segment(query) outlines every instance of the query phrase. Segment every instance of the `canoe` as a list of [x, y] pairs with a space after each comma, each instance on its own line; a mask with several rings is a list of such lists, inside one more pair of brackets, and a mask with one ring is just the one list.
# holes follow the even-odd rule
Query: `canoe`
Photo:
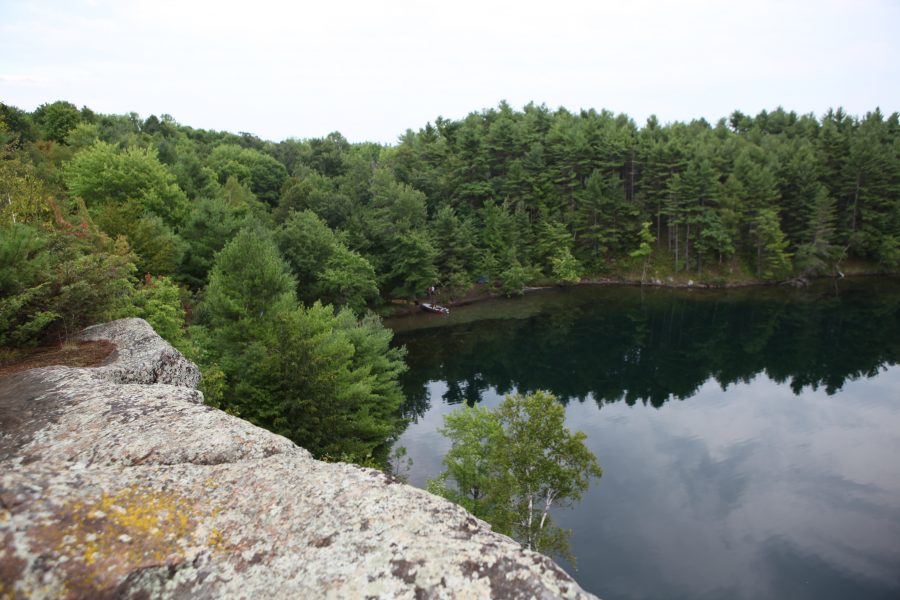
[[429, 312], [440, 314], [449, 315], [450, 312], [448, 308], [440, 305], [427, 303], [421, 303], [420, 306], [424, 311]]

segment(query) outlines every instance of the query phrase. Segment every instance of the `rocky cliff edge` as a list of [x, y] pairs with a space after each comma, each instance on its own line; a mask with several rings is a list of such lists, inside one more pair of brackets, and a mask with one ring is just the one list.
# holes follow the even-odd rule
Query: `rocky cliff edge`
[[416, 488], [392, 482], [379, 471], [314, 460], [307, 451], [285, 439], [203, 404], [198, 369], [139, 319], [126, 319], [86, 329], [80, 339], [113, 341], [117, 349], [104, 366], [93, 368], [46, 367], [0, 378], [0, 598], [161, 598], [371, 598], [592, 598], [550, 559], [525, 549], [457, 506]]

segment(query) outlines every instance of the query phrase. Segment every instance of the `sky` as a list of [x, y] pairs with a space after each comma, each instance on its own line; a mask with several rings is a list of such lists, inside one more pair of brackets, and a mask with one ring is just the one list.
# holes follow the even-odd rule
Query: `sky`
[[440, 115], [454, 120], [506, 101], [517, 110], [529, 102], [575, 111], [592, 108], [628, 114], [640, 126], [653, 113], [664, 123], [704, 117], [712, 123], [736, 110], [751, 114], [778, 107], [819, 116], [832, 106], [860, 116], [877, 107], [887, 114], [900, 110], [900, 0], [640, 0], [550, 1], [432, 0], [278, 2], [273, 0], [0, 0], [0, 101], [27, 110], [60, 99], [104, 113], [170, 114], [180, 123], [197, 128], [248, 132], [270, 140], [319, 137], [338, 130], [352, 142], [394, 143], [407, 128], [417, 130]]

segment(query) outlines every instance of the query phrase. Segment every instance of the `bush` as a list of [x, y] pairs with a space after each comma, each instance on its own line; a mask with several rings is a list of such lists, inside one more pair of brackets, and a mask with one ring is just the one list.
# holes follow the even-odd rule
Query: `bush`
[[32, 346], [55, 334], [65, 338], [86, 326], [120, 312], [129, 303], [132, 292], [131, 278], [134, 271], [127, 245], [112, 243], [108, 238], [85, 227], [72, 230], [56, 230], [46, 231], [30, 225], [13, 224], [0, 227], [0, 344], [19, 346]]

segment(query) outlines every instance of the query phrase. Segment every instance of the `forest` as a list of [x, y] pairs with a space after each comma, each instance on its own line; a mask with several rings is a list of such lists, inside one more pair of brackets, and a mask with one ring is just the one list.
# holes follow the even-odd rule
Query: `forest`
[[479, 289], [513, 295], [532, 285], [563, 285], [602, 279], [659, 283], [697, 282], [708, 285], [804, 280], [853, 272], [895, 272], [900, 264], [900, 117], [874, 110], [859, 118], [836, 108], [819, 117], [777, 109], [752, 116], [736, 112], [712, 124], [704, 120], [663, 124], [653, 117], [640, 127], [625, 114], [591, 110], [576, 112], [531, 104], [518, 111], [506, 103], [454, 120], [441, 118], [400, 135], [396, 144], [350, 143], [337, 131], [323, 138], [269, 142], [247, 133], [209, 131], [179, 124], [171, 116], [105, 115], [58, 100], [28, 112], [0, 102], [0, 361], [13, 359], [29, 348], [65, 340], [84, 326], [113, 317], [140, 316], [202, 368], [206, 401], [296, 441], [319, 457], [378, 465], [402, 425], [404, 349], [395, 347], [376, 313], [387, 314], [435, 286], [447, 302]]

